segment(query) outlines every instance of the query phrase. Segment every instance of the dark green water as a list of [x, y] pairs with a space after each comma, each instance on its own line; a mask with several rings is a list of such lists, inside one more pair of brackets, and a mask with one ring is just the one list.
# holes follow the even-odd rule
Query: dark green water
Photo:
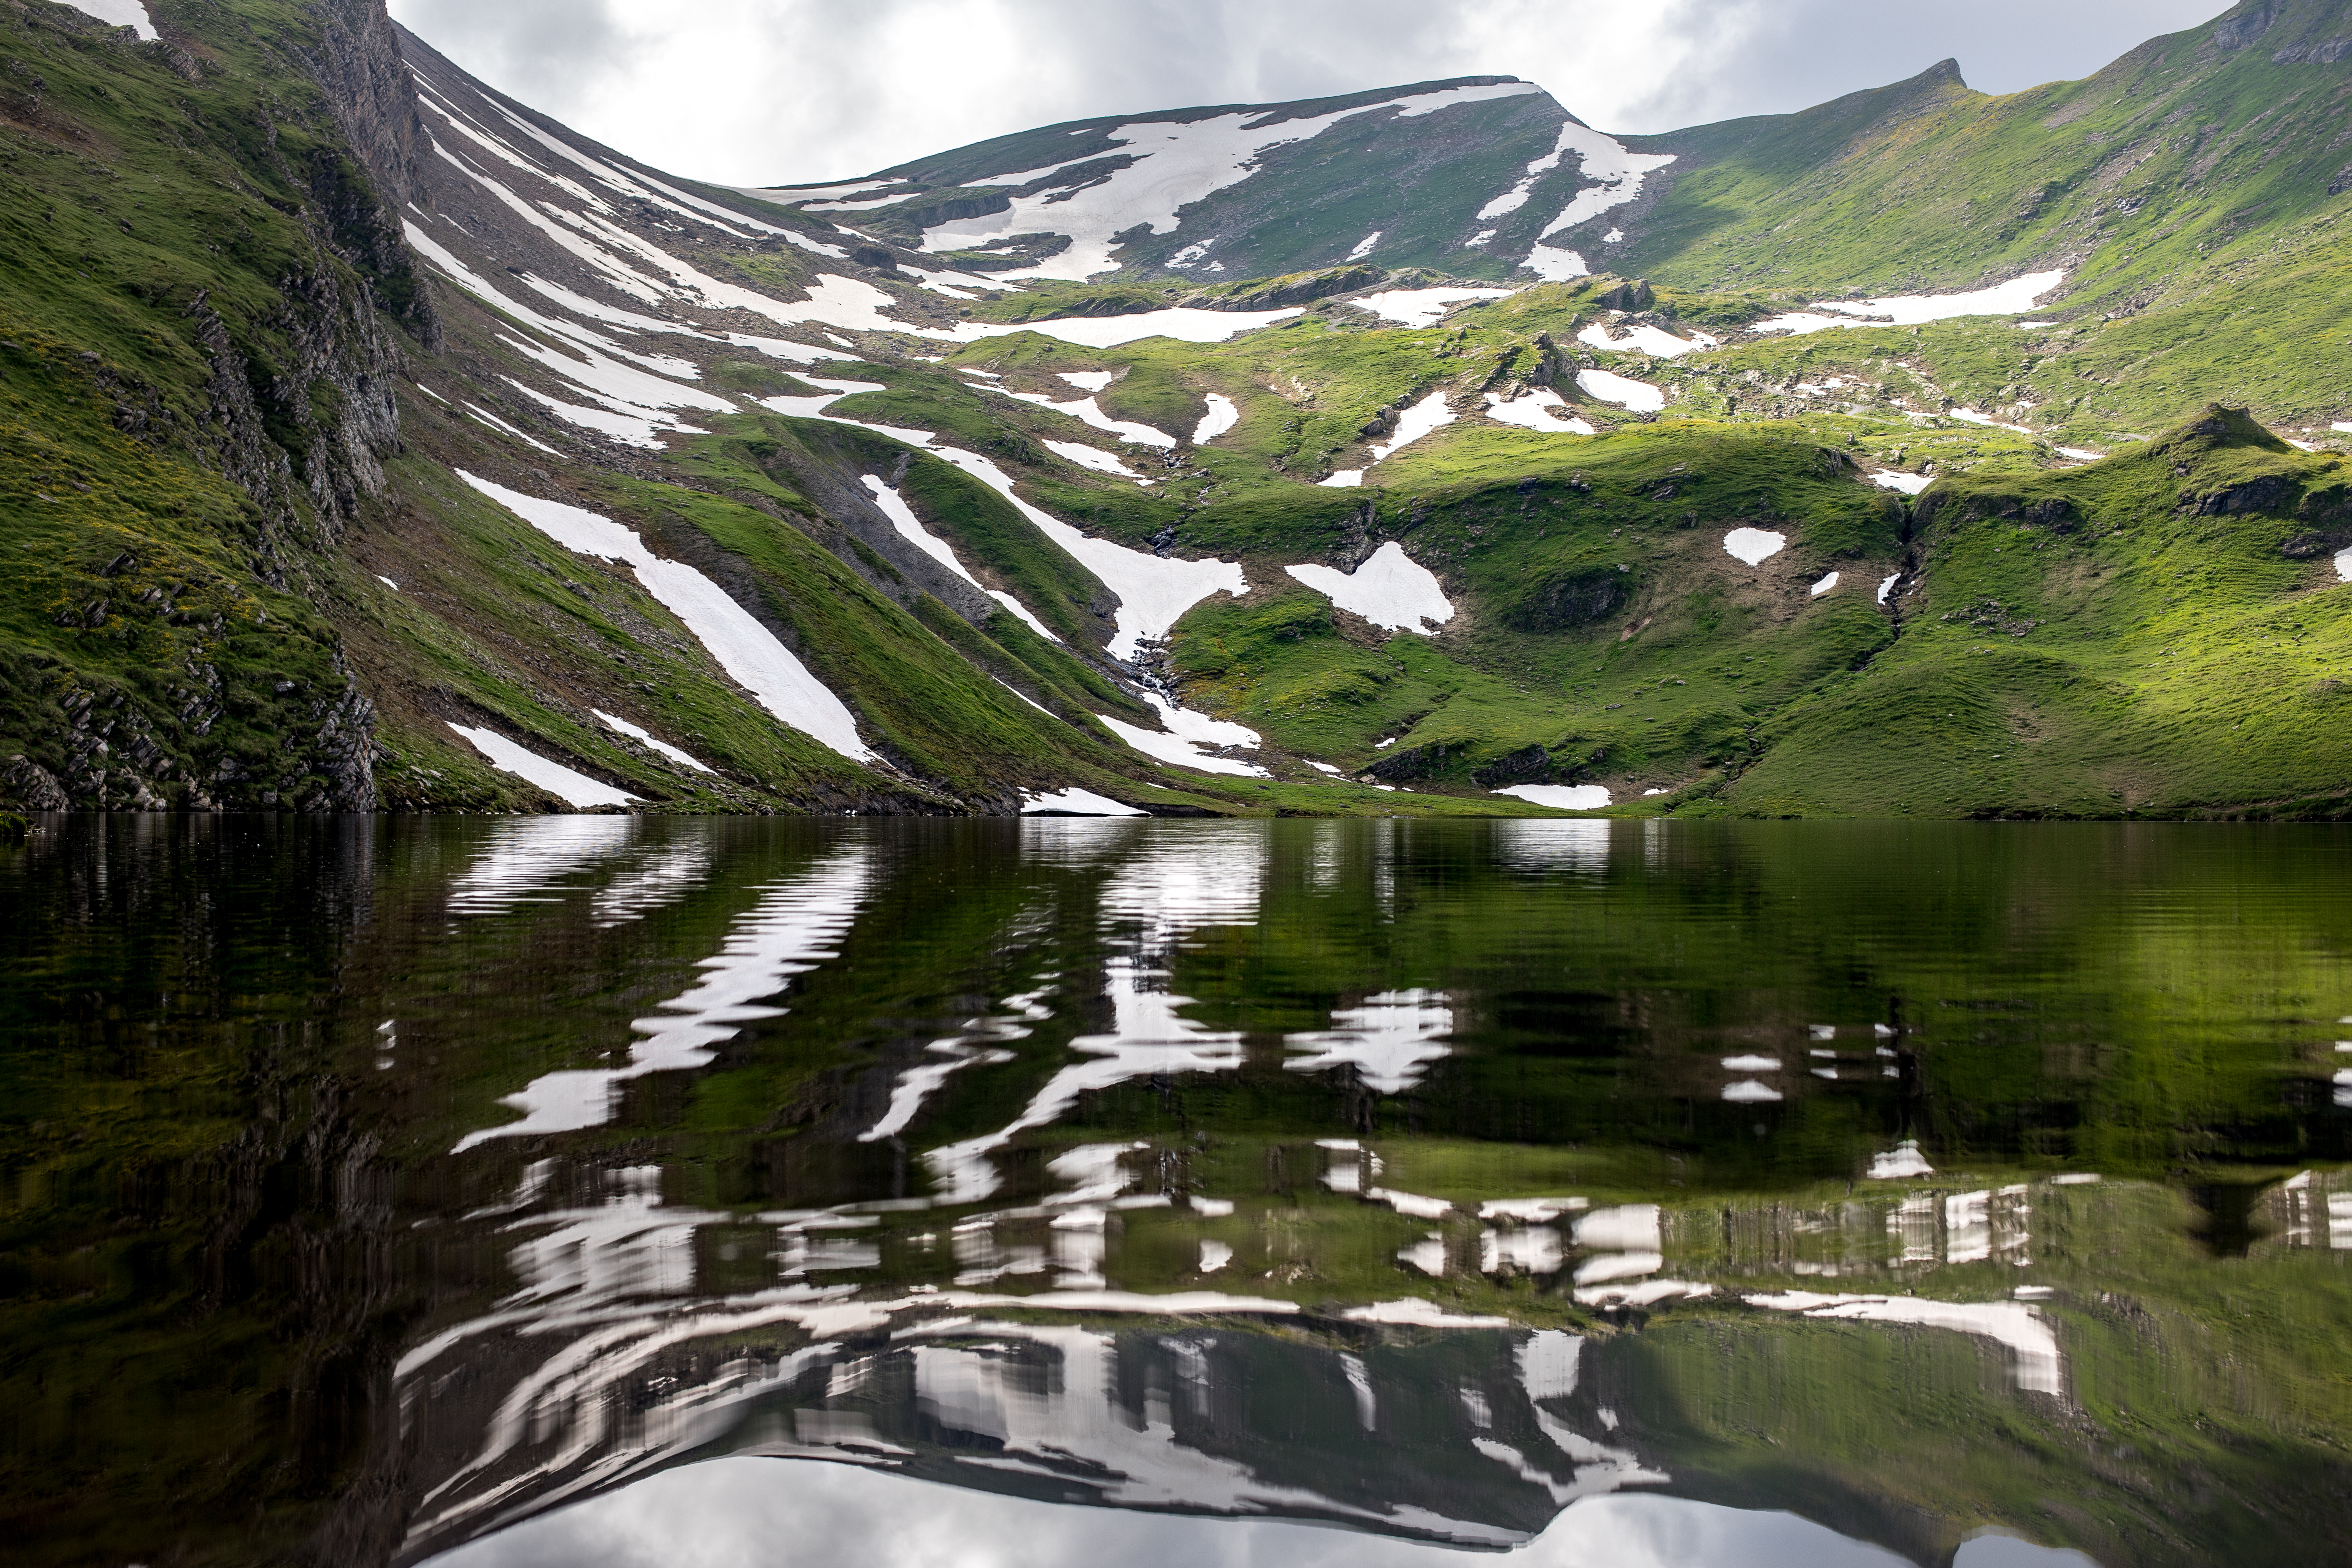
[[1447, 1564], [1498, 1550], [1527, 1568], [2341, 1562], [2352, 1535], [2352, 835], [2332, 828], [2060, 825], [171, 819], [59, 819], [0, 866], [0, 1524], [25, 1563], [870, 1564]]

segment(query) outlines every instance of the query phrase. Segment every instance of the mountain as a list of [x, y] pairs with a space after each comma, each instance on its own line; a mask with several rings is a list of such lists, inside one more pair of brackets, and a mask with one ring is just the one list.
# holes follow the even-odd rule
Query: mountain
[[1636, 198], [1644, 171], [1668, 160], [1628, 153], [1622, 143], [1582, 124], [1536, 85], [1507, 77], [1471, 77], [1286, 104], [1200, 107], [1061, 124], [970, 145], [834, 185], [747, 188], [746, 192], [1001, 276], [1084, 280], [1107, 269], [1161, 270], [1202, 279], [1278, 275], [1368, 261], [1387, 267], [1431, 267], [1462, 277], [1501, 278], [1520, 268], [1549, 278], [1582, 274], [1581, 262], [1542, 246], [1543, 237]]
[[2090, 80], [1987, 98], [1949, 68], [1810, 110], [1646, 138], [1605, 136], [1513, 78], [1456, 79], [1293, 104], [1199, 108], [1045, 127], [825, 187], [723, 188], [647, 168], [484, 86], [365, 0], [155, 0], [147, 37], [31, 0], [0, 15], [0, 490], [18, 548], [0, 588], [0, 797], [22, 808], [1516, 814], [1565, 805], [1687, 815], [2325, 815], [2346, 806], [2344, 581], [2352, 572], [2335, 322], [2352, 15], [2341, 4], [2255, 4], [2137, 50]]

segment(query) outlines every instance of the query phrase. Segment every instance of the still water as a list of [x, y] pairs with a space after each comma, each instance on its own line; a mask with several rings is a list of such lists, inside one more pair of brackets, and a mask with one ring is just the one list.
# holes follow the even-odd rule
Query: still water
[[0, 1510], [12, 1561], [37, 1563], [577, 1565], [959, 1564], [1603, 1568], [2028, 1568], [2345, 1561], [2352, 1529], [2352, 833], [2333, 828], [2124, 825], [677, 820], [593, 817], [436, 820], [61, 818], [0, 865]]

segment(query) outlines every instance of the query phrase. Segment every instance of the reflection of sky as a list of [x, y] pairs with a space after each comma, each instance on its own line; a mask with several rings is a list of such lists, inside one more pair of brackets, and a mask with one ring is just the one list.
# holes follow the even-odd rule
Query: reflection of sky
[[[592, 1501], [530, 1522], [436, 1559], [437, 1568], [761, 1568], [783, 1563], [860, 1563], [889, 1568], [1466, 1568], [1461, 1551], [1346, 1531], [1255, 1520], [1218, 1520], [1060, 1506], [908, 1480], [845, 1466], [734, 1458], [662, 1473]], [[1785, 1512], [1749, 1511], [1658, 1495], [1626, 1494], [1588, 1499], [1567, 1509], [1539, 1538], [1499, 1560], [1515, 1568], [1908, 1568], [1907, 1560]], [[1962, 1556], [1964, 1568], [2054, 1568], [2084, 1560], [2004, 1542], [2037, 1554], [2011, 1561]]]

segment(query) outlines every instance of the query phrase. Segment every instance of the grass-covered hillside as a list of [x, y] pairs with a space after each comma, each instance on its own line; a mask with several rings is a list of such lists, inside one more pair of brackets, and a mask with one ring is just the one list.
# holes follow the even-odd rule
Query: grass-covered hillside
[[[1795, 815], [2337, 814], [2349, 786], [2332, 706], [2347, 659], [2335, 613], [2350, 544], [2320, 289], [2274, 285], [2332, 266], [2335, 197], [2305, 191], [2317, 130], [2207, 136], [2215, 157], [2168, 196], [2185, 214], [2240, 181], [2239, 228], [2123, 232], [2155, 198], [2116, 178], [2093, 227], [2074, 195], [1963, 268], [1970, 208], [1898, 199], [1905, 181], [2097, 153], [2173, 97], [2287, 113], [2352, 62], [2291, 43], [2318, 23], [2282, 5], [2254, 48], [2244, 17], [2142, 48], [2095, 83], [1988, 100], [1943, 73], [1794, 117], [1689, 132], [1616, 209], [1648, 281], [1614, 274], [1535, 283], [1433, 250], [1424, 266], [1266, 250], [1260, 270], [1126, 265], [1087, 277], [1013, 279], [907, 226], [835, 226], [830, 201], [713, 188], [643, 167], [481, 86], [366, 1], [157, 0], [153, 43], [45, 2], [0, 15], [0, 483], [16, 563], [0, 582], [0, 791], [15, 807], [1491, 813], [1609, 801], [1616, 811]], [[1525, 84], [1481, 79], [1284, 108], [1286, 119], [1443, 141], [1444, 125], [1537, 112]], [[2010, 312], [1825, 327], [1820, 300], [1853, 290], [1964, 285], [2041, 263], [2067, 275], [2029, 326]], [[2194, 284], [2126, 310], [2104, 279], [2160, 238]], [[1595, 172], [1581, 142], [1529, 176], [1529, 215]], [[1019, 139], [893, 174], [932, 185], [1026, 153]], [[1297, 140], [1344, 184], [1389, 154]], [[1435, 94], [1468, 95], [1417, 116], [1350, 114]]]

